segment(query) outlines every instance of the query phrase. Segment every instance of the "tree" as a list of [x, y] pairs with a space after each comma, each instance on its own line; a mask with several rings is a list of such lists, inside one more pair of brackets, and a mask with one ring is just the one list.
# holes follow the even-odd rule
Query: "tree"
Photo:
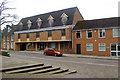
[[[16, 21], [17, 17], [16, 15], [13, 15], [6, 11], [11, 10], [15, 9], [16, 8], [11, 8], [7, 5], [10, 3], [6, 0], [0, 0], [0, 50], [1, 48], [1, 38], [2, 40], [1, 36], [2, 38], [1, 30], [1, 26], [7, 23], [14, 23], [12, 22]], [[6, 14], [6, 12], [7, 12], [7, 13]]]

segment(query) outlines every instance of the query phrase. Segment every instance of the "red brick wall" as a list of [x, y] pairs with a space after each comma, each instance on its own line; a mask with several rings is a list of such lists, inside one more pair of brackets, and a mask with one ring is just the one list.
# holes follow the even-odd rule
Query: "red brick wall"
[[[118, 39], [120, 39], [120, 38], [113, 38], [113, 30], [111, 29], [105, 29], [105, 38], [98, 38], [98, 30], [96, 29], [97, 30], [93, 30], [93, 38], [89, 39], [86, 38], [86, 30], [81, 31], [82, 37], [81, 39], [76, 39], [76, 33], [77, 32], [73, 31], [73, 53], [77, 53], [76, 50], [76, 44], [81, 44], [81, 54], [96, 55], [101, 55], [110, 56], [110, 43], [118, 43], [119, 42]], [[106, 51], [99, 51], [99, 43], [105, 43], [106, 45]], [[93, 43], [93, 51], [86, 51], [86, 44], [89, 43]]]

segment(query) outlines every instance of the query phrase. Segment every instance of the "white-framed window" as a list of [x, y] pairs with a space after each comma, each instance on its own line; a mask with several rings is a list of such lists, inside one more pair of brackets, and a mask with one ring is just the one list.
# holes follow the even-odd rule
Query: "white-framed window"
[[120, 37], [120, 28], [113, 28], [113, 37]]
[[81, 37], [81, 31], [76, 31], [76, 39], [82, 38]]
[[5, 43], [4, 41], [3, 48], [5, 48]]
[[9, 36], [7, 36], [7, 41], [9, 41]]
[[11, 37], [11, 41], [13, 41], [13, 34]]
[[9, 42], [7, 42], [7, 50], [9, 50]]
[[11, 49], [13, 49], [13, 42], [11, 42]]
[[92, 38], [92, 30], [87, 30], [86, 33], [86, 37], [88, 38]]
[[5, 35], [4, 37], [4, 42], [5, 40]]
[[105, 29], [100, 29], [99, 28], [98, 33], [99, 38], [105, 38]]
[[106, 51], [106, 48], [105, 43], [99, 43], [99, 51]]
[[89, 43], [86, 45], [87, 51], [93, 51], [93, 44], [92, 43]]
[[120, 43], [111, 43], [111, 56], [120, 56]]

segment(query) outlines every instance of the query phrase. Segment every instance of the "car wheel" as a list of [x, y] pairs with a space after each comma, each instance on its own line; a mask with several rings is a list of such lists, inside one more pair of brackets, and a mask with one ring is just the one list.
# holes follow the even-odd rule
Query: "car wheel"
[[57, 56], [57, 54], [54, 54], [54, 56]]
[[47, 55], [47, 53], [44, 53], [44, 55]]

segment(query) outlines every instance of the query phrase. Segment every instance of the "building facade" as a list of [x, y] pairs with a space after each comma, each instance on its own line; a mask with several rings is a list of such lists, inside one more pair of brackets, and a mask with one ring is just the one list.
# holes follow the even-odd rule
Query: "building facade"
[[4, 50], [13, 50], [14, 48], [14, 33], [15, 27], [9, 28], [11, 27], [9, 27], [5, 28], [2, 32], [2, 43], [1, 48]]
[[73, 7], [75, 8], [70, 8], [62, 10], [52, 12], [38, 15], [21, 19], [21, 20], [17, 26], [15, 31], [14, 34], [14, 49], [15, 51], [20, 50], [26, 50], [35, 51], [44, 50], [46, 48], [56, 48], [54, 49], [64, 51], [68, 52], [69, 51], [67, 50], [72, 51], [72, 30], [75, 25], [77, 21], [82, 21], [83, 19], [83, 18], [79, 11], [77, 7]]
[[114, 18], [110, 18], [94, 20], [89, 20], [79, 21], [73, 29], [73, 53], [80, 54], [90, 55], [94, 55], [111, 56], [120, 56], [120, 24], [119, 26], [118, 21], [120, 21], [120, 18], [116, 17]]

